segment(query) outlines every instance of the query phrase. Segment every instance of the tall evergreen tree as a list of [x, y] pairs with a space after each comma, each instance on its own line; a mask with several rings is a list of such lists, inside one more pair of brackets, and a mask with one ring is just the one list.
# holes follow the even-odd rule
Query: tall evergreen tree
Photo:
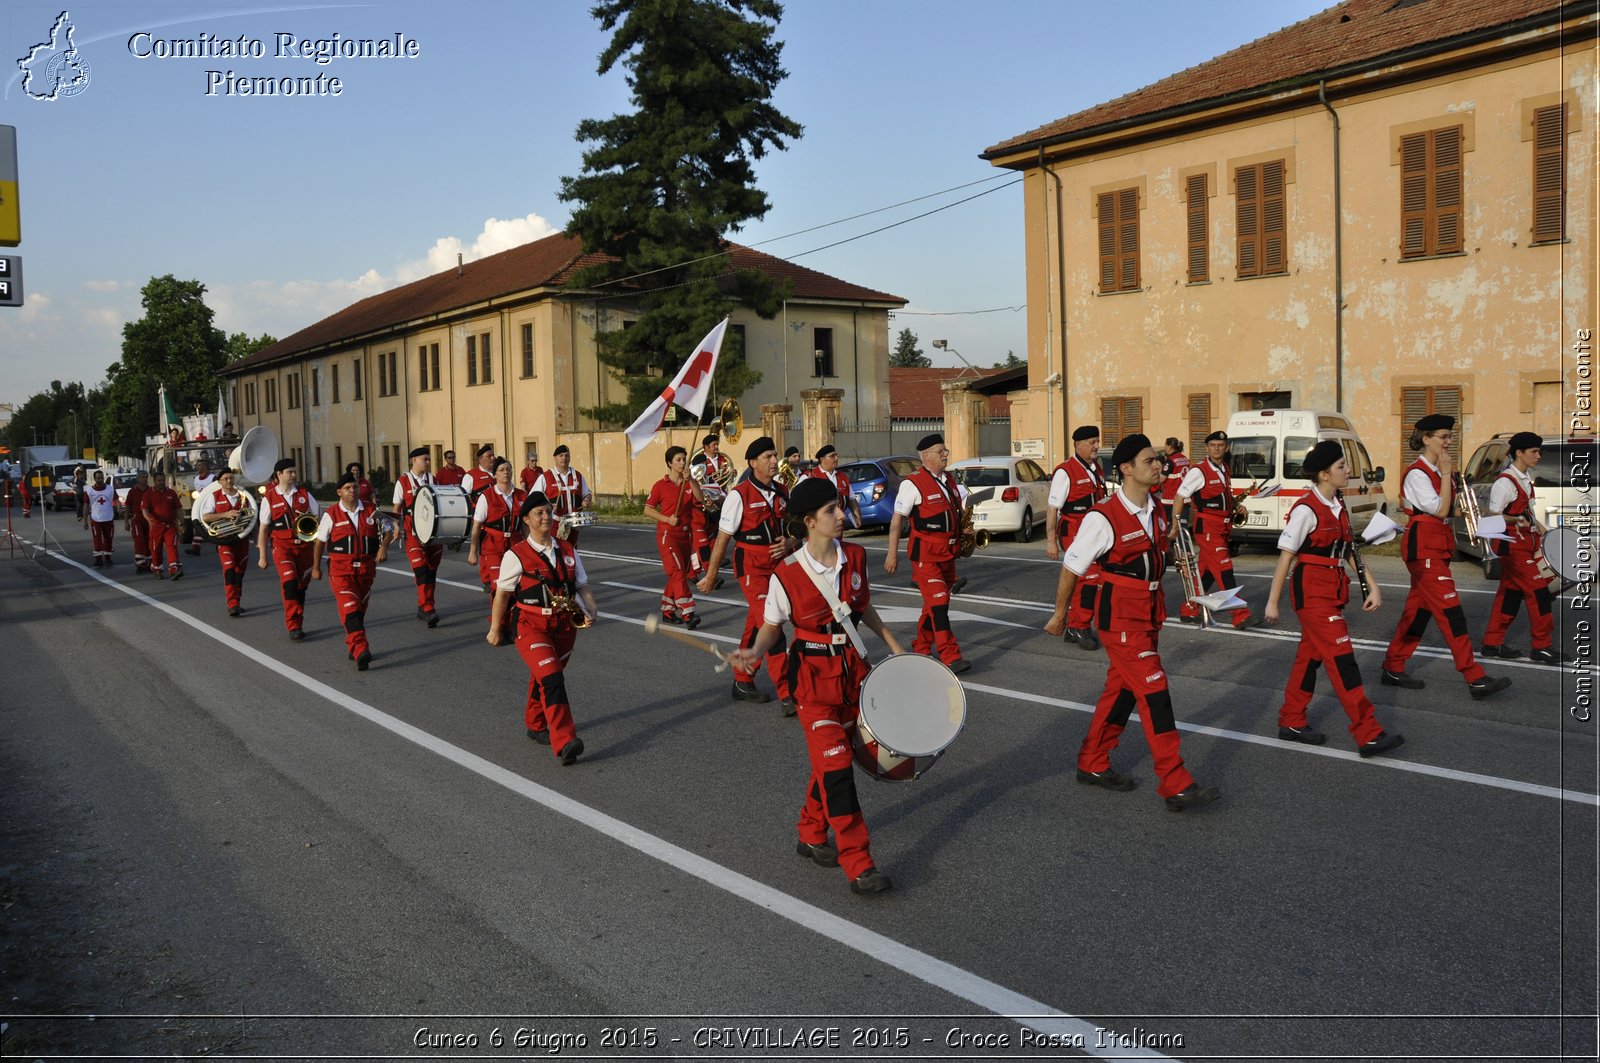
[[926, 368], [932, 366], [932, 361], [917, 345], [917, 336], [907, 327], [899, 333], [894, 351], [890, 355], [889, 366], [893, 368]]
[[227, 360], [227, 337], [213, 325], [213, 311], [204, 303], [205, 286], [197, 281], [179, 281], [170, 274], [150, 279], [141, 292], [144, 317], [124, 325], [122, 359], [108, 368], [105, 405], [100, 416], [100, 437], [105, 450], [125, 454], [143, 454], [144, 437], [157, 431], [159, 419], [157, 391], [162, 382], [179, 416], [196, 407], [214, 411], [220, 370]]
[[[601, 0], [590, 11], [613, 36], [598, 60], [601, 76], [620, 63], [626, 68], [634, 112], [580, 122], [575, 136], [586, 145], [581, 176], [563, 178], [561, 200], [576, 204], [566, 232], [581, 239], [585, 252], [604, 252], [616, 259], [581, 271], [572, 284], [581, 288], [636, 277], [610, 287], [620, 297], [615, 306], [639, 310], [633, 327], [601, 332], [598, 356], [629, 389], [628, 409], [605, 411], [609, 420], [629, 420], [660, 392], [664, 380], [644, 375], [651, 366], [670, 376], [711, 326], [739, 302], [767, 318], [777, 314], [788, 292], [757, 272], [732, 270], [725, 253], [727, 233], [767, 214], [768, 198], [756, 187], [753, 162], [802, 134], [802, 127], [775, 109], [770, 98], [787, 73], [780, 65], [782, 45], [774, 36], [783, 6], [775, 0]], [[718, 394], [735, 397], [760, 380], [728, 337], [715, 380]]]

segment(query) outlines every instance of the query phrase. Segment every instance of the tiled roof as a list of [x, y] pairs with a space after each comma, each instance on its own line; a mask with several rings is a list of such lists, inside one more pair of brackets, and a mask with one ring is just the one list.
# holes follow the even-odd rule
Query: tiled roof
[[[889, 367], [890, 412], [891, 420], [939, 420], [944, 418], [945, 412], [941, 385], [944, 381], [958, 378], [979, 379], [1008, 371], [1004, 369], [977, 370], [977, 378], [971, 369], [962, 367], [908, 368]], [[1002, 418], [1010, 416], [1009, 402], [1004, 395], [989, 396], [988, 416]]]
[[[399, 326], [417, 320], [539, 288], [565, 285], [582, 268], [605, 259], [604, 255], [582, 255], [579, 239], [558, 233], [463, 265], [458, 276], [456, 267], [363, 299], [228, 367], [224, 372], [232, 373]], [[907, 299], [856, 285], [737, 244], [728, 244], [733, 268], [758, 270], [775, 279], [791, 281], [795, 299], [880, 303], [890, 306], [904, 306]]]
[[1347, 0], [1308, 18], [1152, 84], [996, 144], [982, 153], [985, 158], [1088, 133], [1113, 124], [1149, 117], [1180, 106], [1218, 100], [1255, 89], [1280, 89], [1315, 81], [1319, 75], [1454, 39], [1539, 16], [1576, 15], [1593, 8], [1593, 3], [1562, 3], [1557, 0]]

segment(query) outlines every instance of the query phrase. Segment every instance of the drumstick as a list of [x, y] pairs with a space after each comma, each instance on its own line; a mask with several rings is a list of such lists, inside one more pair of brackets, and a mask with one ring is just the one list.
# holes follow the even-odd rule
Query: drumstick
[[644, 620], [643, 624], [646, 634], [665, 636], [710, 653], [718, 659], [719, 663], [714, 670], [719, 673], [725, 671], [729, 665], [729, 658], [712, 643], [695, 637], [687, 633], [663, 626], [659, 616], [651, 615]]

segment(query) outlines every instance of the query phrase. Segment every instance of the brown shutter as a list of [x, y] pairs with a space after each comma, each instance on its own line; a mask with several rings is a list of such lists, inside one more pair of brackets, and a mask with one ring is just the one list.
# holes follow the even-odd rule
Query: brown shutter
[[1122, 421], [1126, 434], [1135, 434], [1144, 432], [1142, 414], [1142, 399], [1135, 397], [1123, 399]]
[[1430, 412], [1444, 414], [1455, 418], [1456, 424], [1450, 448], [1452, 458], [1457, 468], [1461, 468], [1464, 431], [1461, 408], [1461, 390], [1459, 386], [1436, 386], [1431, 389], [1432, 408]]
[[1401, 441], [1400, 452], [1403, 462], [1408, 464], [1417, 452], [1411, 450], [1409, 440], [1416, 422], [1426, 415], [1436, 413], [1448, 415], [1457, 421], [1450, 449], [1453, 461], [1460, 467], [1462, 442], [1464, 437], [1461, 408], [1461, 390], [1459, 386], [1409, 386], [1401, 388]]
[[1427, 253], [1426, 235], [1427, 225], [1427, 140], [1426, 134], [1414, 134], [1401, 138], [1401, 180], [1402, 186], [1401, 255], [1406, 258], [1421, 256]]
[[1187, 180], [1187, 219], [1188, 279], [1190, 283], [1209, 281], [1208, 222], [1208, 174], [1192, 174]]
[[1462, 251], [1462, 188], [1461, 127], [1436, 130], [1433, 136], [1432, 185], [1432, 223], [1430, 229], [1434, 235], [1433, 255]]
[[1120, 440], [1123, 433], [1121, 425], [1121, 404], [1118, 398], [1101, 398], [1101, 433], [1104, 449], [1113, 449]]
[[1113, 292], [1117, 290], [1116, 220], [1116, 195], [1109, 193], [1098, 196], [1099, 251], [1100, 269], [1100, 291]]
[[1138, 214], [1138, 188], [1127, 188], [1118, 193], [1118, 221], [1119, 290], [1128, 291], [1140, 288]]
[[1259, 178], [1259, 167], [1240, 167], [1236, 172], [1237, 271], [1238, 277], [1252, 277], [1260, 275]]
[[1281, 160], [1261, 164], [1261, 204], [1262, 274], [1284, 273], [1286, 269], [1285, 167]]
[[1188, 454], [1202, 454], [1205, 438], [1211, 431], [1211, 396], [1209, 392], [1192, 393], [1188, 398]]
[[1534, 214], [1533, 237], [1534, 242], [1557, 241], [1565, 239], [1565, 120], [1566, 104], [1537, 109], [1534, 116]]

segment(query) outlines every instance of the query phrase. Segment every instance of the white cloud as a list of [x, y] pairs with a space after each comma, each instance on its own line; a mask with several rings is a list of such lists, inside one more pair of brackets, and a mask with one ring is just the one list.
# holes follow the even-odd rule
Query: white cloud
[[43, 292], [26, 292], [23, 305], [18, 312], [18, 317], [23, 326], [36, 327], [48, 321], [56, 320], [59, 316], [48, 311], [53, 301], [51, 296]]
[[455, 236], [440, 237], [422, 259], [406, 263], [397, 269], [395, 284], [406, 283], [456, 267], [458, 253], [464, 262], [471, 262], [549, 236], [558, 230], [539, 214], [531, 213], [523, 217], [504, 220], [492, 217], [487, 220], [469, 247], [460, 238]]
[[112, 280], [89, 280], [82, 283], [84, 288], [99, 293], [108, 293], [117, 291], [123, 288], [132, 287], [132, 282]]

